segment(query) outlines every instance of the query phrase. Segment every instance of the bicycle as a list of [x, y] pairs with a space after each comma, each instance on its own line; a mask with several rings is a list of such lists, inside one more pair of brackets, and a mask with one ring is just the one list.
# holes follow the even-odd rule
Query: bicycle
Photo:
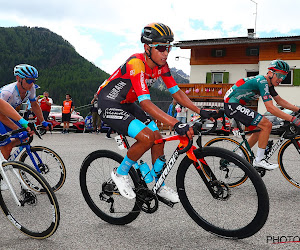
[[[60, 218], [60, 212], [58, 203], [55, 194], [43, 176], [30, 166], [22, 162], [14, 161], [8, 161], [7, 162], [0, 151], [0, 185], [3, 181], [7, 186], [7, 190], [0, 189], [0, 206], [6, 217], [16, 228], [28, 236], [37, 239], [43, 239], [51, 236], [58, 229]], [[1, 142], [9, 138], [14, 138], [19, 133], [26, 130], [25, 128], [20, 129], [8, 132], [6, 134], [0, 135], [0, 140]], [[43, 189], [43, 194], [38, 191]], [[24, 180], [23, 176], [27, 176]]]
[[[278, 156], [278, 160], [279, 168], [284, 177], [293, 185], [298, 188], [300, 188], [300, 169], [296, 167], [299, 162], [300, 146], [300, 142], [299, 129], [293, 124], [285, 121], [283, 126], [284, 130], [275, 144], [273, 140], [269, 140], [265, 153], [265, 157], [268, 161], [279, 147]], [[221, 137], [214, 138], [206, 143], [204, 147], [211, 146], [225, 148], [230, 150], [238, 154], [252, 164], [255, 156], [245, 136], [247, 135], [261, 131], [257, 129], [248, 132], [243, 130], [240, 122], [234, 119], [240, 132], [242, 140], [241, 142], [235, 140], [231, 138]], [[226, 172], [226, 182], [231, 187], [239, 186], [247, 180], [247, 176], [240, 172], [235, 168], [229, 166], [220, 170]], [[266, 169], [260, 168], [255, 168], [262, 177], [266, 174]]]
[[[159, 201], [173, 208], [175, 204], [157, 195], [157, 191], [165, 180], [181, 154], [186, 153], [179, 166], [176, 177], [176, 186], [181, 203], [188, 214], [199, 226], [215, 235], [230, 238], [243, 238], [250, 237], [261, 229], [267, 220], [269, 209], [269, 200], [266, 188], [261, 178], [248, 162], [232, 152], [224, 149], [209, 147], [202, 147], [201, 137], [205, 132], [201, 133], [203, 120], [194, 121], [192, 125], [198, 137], [197, 141], [198, 149], [193, 145], [193, 141], [184, 136], [175, 135], [155, 141], [156, 144], [179, 140], [179, 144], [165, 165], [158, 180], [150, 190], [146, 184], [139, 169], [131, 167], [129, 174], [137, 197], [132, 200], [122, 197], [110, 176], [112, 170], [120, 165], [123, 157], [115, 152], [107, 150], [97, 150], [88, 155], [82, 163], [80, 171], [80, 184], [82, 193], [87, 204], [96, 215], [108, 223], [119, 225], [125, 225], [135, 220], [141, 212], [154, 213], [158, 209]], [[213, 170], [214, 165], [219, 167], [224, 161], [234, 164], [249, 176], [250, 182], [237, 189], [232, 189], [218, 177]], [[120, 136], [119, 143], [126, 148], [130, 148], [126, 136]], [[243, 202], [243, 197], [247, 197], [247, 202]], [[216, 128], [216, 123], [212, 129]]]
[[[33, 165], [37, 171], [44, 176], [44, 177], [50, 185], [54, 192], [58, 191], [62, 187], [65, 182], [66, 178], [66, 168], [62, 159], [56, 152], [49, 148], [44, 146], [32, 146], [30, 145], [33, 139], [32, 135], [28, 141], [20, 144], [16, 148], [10, 155], [8, 161], [15, 161], [19, 156], [19, 161], [26, 163], [29, 165]], [[36, 135], [41, 139], [41, 135], [45, 133], [43, 131], [41, 128], [42, 133], [38, 132], [35, 126], [31, 123], [29, 123], [30, 128], [35, 131]], [[42, 192], [45, 190], [40, 190], [38, 191]], [[21, 177], [26, 179], [26, 176]]]

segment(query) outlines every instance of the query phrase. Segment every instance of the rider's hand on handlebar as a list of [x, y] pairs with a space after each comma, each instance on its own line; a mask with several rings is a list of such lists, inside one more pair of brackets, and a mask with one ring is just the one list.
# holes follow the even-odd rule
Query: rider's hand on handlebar
[[192, 139], [194, 132], [193, 134], [193, 129], [189, 127], [190, 126], [186, 123], [177, 122], [174, 126], [174, 129], [177, 134], [182, 135], [186, 135], [191, 139]]
[[300, 127], [300, 119], [294, 116], [293, 116], [292, 120], [290, 121], [298, 127]]

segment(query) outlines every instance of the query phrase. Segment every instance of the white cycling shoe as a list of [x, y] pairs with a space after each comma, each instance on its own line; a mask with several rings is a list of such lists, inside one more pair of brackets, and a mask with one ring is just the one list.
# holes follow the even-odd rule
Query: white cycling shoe
[[178, 203], [180, 201], [179, 198], [178, 193], [169, 187], [165, 186], [163, 186], [157, 191], [157, 195], [159, 195], [159, 196], [168, 200], [169, 200], [174, 203]]
[[136, 196], [135, 192], [134, 192], [132, 187], [130, 183], [130, 180], [128, 175], [120, 175], [116, 173], [116, 169], [115, 168], [111, 174], [111, 177], [113, 181], [114, 181], [121, 195], [128, 199], [134, 199]]
[[263, 168], [267, 170], [272, 170], [277, 168], [280, 166], [277, 164], [273, 164], [268, 162], [268, 161], [264, 159], [259, 162], [256, 161], [256, 159], [254, 159], [253, 164], [254, 167], [259, 167]]

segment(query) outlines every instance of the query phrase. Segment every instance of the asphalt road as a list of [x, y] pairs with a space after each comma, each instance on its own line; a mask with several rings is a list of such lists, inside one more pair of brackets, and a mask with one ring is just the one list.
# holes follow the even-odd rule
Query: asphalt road
[[[300, 189], [293, 186], [285, 180], [278, 169], [268, 173], [263, 179], [268, 189], [270, 200], [270, 215], [264, 227], [256, 234], [249, 238], [241, 240], [231, 240], [218, 237], [207, 232], [197, 225], [187, 214], [179, 203], [172, 209], [161, 203], [157, 212], [151, 215], [143, 213], [133, 222], [126, 226], [119, 226], [111, 225], [101, 220], [89, 209], [82, 196], [79, 184], [79, 169], [84, 158], [93, 151], [99, 149], [109, 149], [117, 151], [124, 156], [125, 151], [119, 151], [114, 140], [107, 140], [104, 134], [78, 134], [74, 133], [68, 134], [54, 133], [45, 135], [42, 141], [35, 137], [33, 145], [44, 145], [56, 151], [63, 159], [67, 168], [67, 176], [66, 183], [56, 194], [60, 205], [61, 219], [59, 227], [55, 234], [46, 240], [35, 240], [27, 237], [13, 227], [3, 214], [0, 214], [1, 231], [0, 236], [0, 249], [81, 249], [294, 249], [299, 247], [299, 242], [272, 244], [281, 241], [293, 240], [300, 241], [300, 230], [299, 207]], [[165, 182], [175, 189], [175, 176], [177, 167], [175, 167]], [[166, 148], [166, 156], [171, 155], [176, 143], [172, 142]], [[204, 136], [203, 143], [212, 138], [214, 136]], [[143, 158], [149, 159], [149, 154]], [[245, 197], [245, 204], [248, 198]]]

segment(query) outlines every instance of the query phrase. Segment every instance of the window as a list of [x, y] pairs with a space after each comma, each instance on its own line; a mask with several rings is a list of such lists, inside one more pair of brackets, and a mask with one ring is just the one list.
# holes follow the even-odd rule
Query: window
[[215, 84], [223, 83], [223, 73], [216, 73], [212, 72], [212, 83]]
[[224, 57], [226, 54], [226, 49], [212, 49], [211, 53], [212, 57]]
[[285, 52], [291, 52], [291, 45], [283, 45], [283, 47], [282, 51]]
[[246, 50], [246, 55], [249, 56], [258, 56], [259, 54], [259, 48], [257, 47], [248, 47]]
[[247, 71], [247, 77], [249, 77], [259, 75], [259, 72], [257, 71]]
[[278, 53], [285, 53], [296, 52], [296, 44], [282, 44], [278, 45]]
[[287, 77], [279, 84], [285, 86], [290, 85], [294, 84], [292, 82], [292, 76], [293, 72], [291, 71], [290, 71], [287, 76]]

